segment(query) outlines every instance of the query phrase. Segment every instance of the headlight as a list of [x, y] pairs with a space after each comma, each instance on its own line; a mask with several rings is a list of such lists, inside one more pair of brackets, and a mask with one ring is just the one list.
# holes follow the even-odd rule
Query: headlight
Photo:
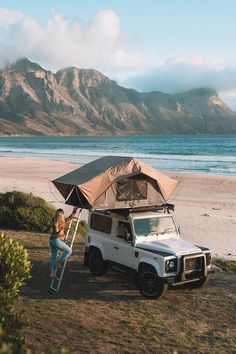
[[169, 273], [176, 272], [177, 270], [177, 259], [175, 258], [176, 259], [171, 259], [166, 261], [165, 268], [166, 272]]

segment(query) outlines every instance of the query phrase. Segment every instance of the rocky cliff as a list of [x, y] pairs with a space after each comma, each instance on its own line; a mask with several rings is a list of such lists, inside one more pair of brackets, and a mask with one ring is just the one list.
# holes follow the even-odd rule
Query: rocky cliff
[[55, 74], [26, 59], [22, 59], [0, 71], [0, 135], [27, 134], [33, 135], [40, 134], [46, 135], [71, 134], [91, 135], [104, 134], [185, 134], [231, 134], [236, 133], [236, 113], [231, 112], [224, 102], [220, 99], [214, 90], [201, 88], [175, 95], [165, 94], [158, 91], [147, 93], [142, 93], [122, 87], [102, 74], [94, 70], [79, 69], [72, 67], [61, 70]]

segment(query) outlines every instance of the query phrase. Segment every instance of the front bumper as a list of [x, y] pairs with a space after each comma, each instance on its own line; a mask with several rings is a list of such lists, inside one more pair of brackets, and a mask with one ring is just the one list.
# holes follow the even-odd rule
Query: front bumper
[[211, 269], [210, 264], [207, 264], [207, 259], [205, 254], [201, 252], [201, 254], [183, 256], [179, 259], [178, 272], [176, 275], [172, 275], [168, 277], [165, 277], [165, 281], [166, 283], [174, 285], [188, 283], [192, 282], [197, 281], [208, 276], [208, 274], [215, 272], [213, 271], [215, 270]]

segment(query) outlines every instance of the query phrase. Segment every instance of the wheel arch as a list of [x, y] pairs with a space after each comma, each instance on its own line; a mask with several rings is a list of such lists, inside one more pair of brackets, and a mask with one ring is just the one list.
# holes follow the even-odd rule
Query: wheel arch
[[94, 249], [96, 249], [100, 251], [104, 260], [106, 260], [104, 247], [100, 244], [95, 242], [93, 244], [92, 242], [89, 246], [88, 250], [88, 254], [90, 254], [90, 252]]
[[141, 259], [141, 260], [138, 267], [138, 273], [140, 273], [143, 269], [147, 268], [151, 268], [155, 270], [158, 276], [160, 276], [160, 268], [157, 263], [158, 262], [155, 262], [149, 259]]

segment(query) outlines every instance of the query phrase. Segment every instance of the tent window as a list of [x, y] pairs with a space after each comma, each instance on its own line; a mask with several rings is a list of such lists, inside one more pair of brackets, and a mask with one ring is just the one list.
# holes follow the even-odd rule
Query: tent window
[[92, 229], [109, 234], [111, 233], [112, 223], [112, 218], [101, 215], [96, 214], [92, 214], [91, 216], [90, 225], [91, 229]]
[[136, 176], [138, 177], [134, 177], [128, 178], [124, 180], [118, 181], [116, 184], [117, 200], [119, 201], [136, 200], [140, 200], [147, 199], [147, 181], [141, 176]]

